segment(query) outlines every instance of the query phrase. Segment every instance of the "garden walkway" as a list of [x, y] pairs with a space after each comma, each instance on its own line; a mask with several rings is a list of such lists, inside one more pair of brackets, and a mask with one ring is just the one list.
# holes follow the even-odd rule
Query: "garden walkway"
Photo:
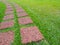
[[[5, 13], [3, 20], [0, 24], [0, 30], [5, 30], [3, 29], [11, 28], [17, 25], [16, 29], [17, 28], [21, 29], [19, 30], [20, 32], [21, 40], [22, 44], [26, 44], [32, 42], [36, 42], [41, 40], [45, 38], [43, 36], [36, 25], [33, 26], [30, 24], [34, 24], [33, 20], [31, 18], [28, 14], [29, 13], [25, 13], [27, 12], [23, 9], [21, 8], [23, 7], [18, 6], [20, 5], [14, 4], [13, 5], [9, 3], [4, 3], [6, 4], [6, 8]], [[0, 45], [11, 45], [12, 41], [13, 43], [15, 32], [12, 30], [14, 29], [10, 30], [6, 32], [0, 32]], [[27, 25], [31, 25], [31, 26], [27, 26]], [[24, 28], [24, 26], [25, 26], [25, 27]], [[17, 29], [17, 31], [18, 31], [18, 30]]]

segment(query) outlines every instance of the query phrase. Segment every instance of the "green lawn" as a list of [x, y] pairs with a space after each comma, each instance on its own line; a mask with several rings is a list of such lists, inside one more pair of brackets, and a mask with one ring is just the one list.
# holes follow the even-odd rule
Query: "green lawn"
[[[53, 1], [52, 0], [10, 0], [11, 2], [14, 2], [18, 4], [24, 9], [25, 9], [25, 10], [29, 15], [32, 19], [34, 21], [34, 25], [36, 25], [40, 30], [42, 33], [45, 39], [41, 41], [39, 43], [37, 42], [37, 43], [34, 42], [26, 45], [60, 45], [60, 1], [59, 0], [53, 0]], [[16, 34], [15, 34], [15, 40], [13, 45], [21, 45], [20, 40], [19, 40], [20, 38], [19, 38], [20, 36], [19, 36], [19, 29], [16, 29], [14, 28], [15, 29], [15, 32]], [[15, 25], [16, 25], [16, 27], [20, 25], [17, 24], [18, 21], [17, 21], [16, 14], [15, 14], [15, 21], [17, 21]], [[15, 12], [16, 13], [16, 12]], [[18, 27], [19, 28], [19, 27]], [[17, 31], [18, 30], [18, 31]]]
[[0, 22], [1, 22], [3, 17], [5, 14], [4, 15], [5, 9], [6, 7], [4, 3], [0, 2]]

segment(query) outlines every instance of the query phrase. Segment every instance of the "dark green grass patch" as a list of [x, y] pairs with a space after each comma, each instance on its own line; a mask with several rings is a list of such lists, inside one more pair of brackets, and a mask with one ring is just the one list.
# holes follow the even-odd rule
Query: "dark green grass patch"
[[4, 3], [0, 2], [0, 22], [1, 22], [5, 14], [5, 11], [6, 7]]

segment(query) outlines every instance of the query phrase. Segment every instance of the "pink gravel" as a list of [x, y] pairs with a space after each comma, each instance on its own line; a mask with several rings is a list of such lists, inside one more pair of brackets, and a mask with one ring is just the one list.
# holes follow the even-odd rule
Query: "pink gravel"
[[3, 19], [3, 20], [7, 20], [15, 18], [14, 17], [14, 15], [5, 15]]
[[29, 15], [25, 12], [20, 12], [22, 13], [17, 13], [18, 17], [27, 16]]
[[32, 27], [22, 28], [21, 27], [20, 34], [21, 32], [21, 36], [22, 40], [21, 38], [23, 44], [24, 44], [32, 42], [39, 41], [43, 39], [44, 38], [40, 31], [39, 30], [36, 26], [30, 26]]
[[18, 20], [20, 25], [21, 24], [28, 24], [33, 23], [33, 22], [30, 17], [22, 17], [24, 18], [19, 18]]
[[11, 45], [12, 41], [13, 43], [14, 37], [14, 32], [13, 31], [10, 31], [6, 32], [1, 32], [0, 35], [0, 45]]
[[8, 28], [14, 26], [14, 21], [12, 20], [4, 22], [2, 22], [0, 24], [0, 29], [3, 29]]

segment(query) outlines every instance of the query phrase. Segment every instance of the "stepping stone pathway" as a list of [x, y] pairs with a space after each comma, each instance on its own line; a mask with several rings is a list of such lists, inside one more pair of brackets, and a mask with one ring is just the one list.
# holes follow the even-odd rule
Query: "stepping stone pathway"
[[[29, 26], [31, 27], [21, 28], [20, 29], [21, 37], [21, 41], [24, 45], [25, 44], [32, 42], [40, 41], [40, 40], [44, 39], [43, 35], [41, 33], [37, 27], [38, 26]], [[19, 8], [20, 7], [16, 4], [14, 5], [17, 13], [17, 17], [21, 17], [19, 18], [18, 19], [19, 24], [24, 25], [28, 24], [32, 24], [34, 22], [32, 20], [28, 15], [21, 7]]]
[[[5, 15], [3, 19], [4, 20], [6, 21], [0, 23], [0, 30], [12, 27], [14, 26], [14, 19], [13, 21], [14, 16], [13, 11], [14, 11], [11, 5], [10, 4], [6, 4], [7, 8], [6, 7]], [[9, 31], [5, 32], [0, 32], [0, 45], [11, 45], [13, 43], [14, 37], [14, 32], [12, 31]], [[8, 20], [11, 19], [13, 20]]]
[[[0, 29], [3, 29], [8, 28], [14, 26], [14, 22], [13, 17], [14, 19], [14, 15], [13, 11], [14, 11], [11, 5], [12, 4], [6, 4], [6, 8], [7, 6], [5, 13], [5, 15], [3, 19], [4, 20], [6, 21], [0, 23]], [[13, 20], [8, 20], [11, 19]]]
[[[16, 16], [18, 17], [17, 20], [19, 25], [22, 24], [20, 25], [25, 25], [26, 27], [23, 28], [23, 27], [20, 28], [21, 40], [22, 44], [26, 44], [32, 42], [40, 41], [40, 40], [44, 39], [43, 35], [42, 35], [37, 26], [29, 26], [28, 28], [26, 25], [35, 23], [32, 21], [32, 20], [25, 11], [26, 10], [24, 10], [20, 7], [18, 6], [20, 5], [14, 4], [15, 10], [16, 8], [16, 14], [17, 12]], [[3, 17], [4, 22], [1, 22], [0, 25], [0, 30], [2, 30], [8, 28], [13, 27], [15, 22], [14, 19], [15, 18], [14, 15], [14, 10], [12, 6], [10, 5], [12, 4], [6, 3], [6, 9], [4, 19]], [[0, 45], [11, 45], [11, 41], [12, 43], [14, 39], [14, 32], [13, 31], [10, 31], [6, 32], [1, 32], [0, 35]], [[15, 25], [16, 25], [16, 24], [15, 23]], [[17, 29], [17, 31], [18, 31], [18, 30]], [[6, 40], [6, 38], [7, 38], [7, 39]]]

